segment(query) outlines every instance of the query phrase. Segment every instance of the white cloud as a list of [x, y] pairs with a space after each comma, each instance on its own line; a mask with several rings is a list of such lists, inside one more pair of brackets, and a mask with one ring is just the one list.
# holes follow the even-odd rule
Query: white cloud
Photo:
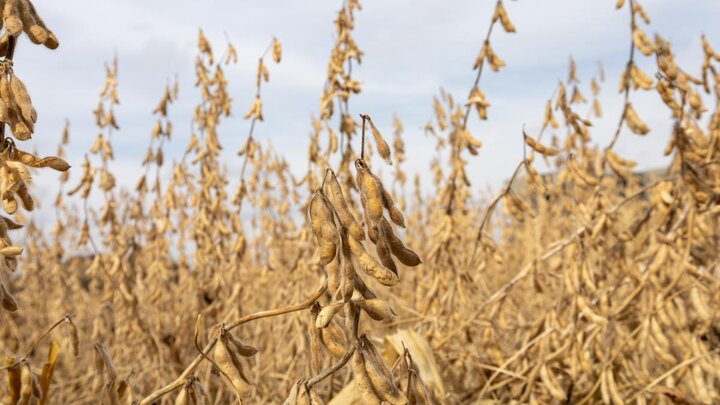
[[[121, 183], [132, 187], [154, 118], [150, 114], [168, 78], [179, 75], [181, 99], [170, 110], [177, 131], [168, 155], [180, 153], [186, 143], [192, 109], [199, 99], [194, 87], [193, 66], [197, 29], [203, 26], [218, 55], [223, 51], [226, 32], [239, 51], [240, 63], [225, 70], [230, 82], [235, 114], [242, 115], [254, 94], [254, 71], [257, 58], [274, 34], [282, 41], [285, 53], [282, 64], [270, 67], [271, 81], [263, 90], [266, 120], [255, 129], [259, 139], [269, 138], [298, 174], [304, 170], [311, 113], [316, 113], [334, 33], [333, 20], [341, 1], [281, 2], [275, 1], [69, 0], [62, 2], [39, 2], [36, 7], [61, 40], [60, 49], [51, 52], [23, 40], [18, 47], [15, 70], [28, 86], [40, 116], [33, 144], [43, 153], [53, 153], [65, 118], [71, 121], [72, 142], [68, 150], [75, 179], [80, 175], [80, 163], [96, 134], [91, 115], [103, 82], [103, 62], [119, 56], [121, 105], [116, 110], [122, 130], [114, 136], [117, 160], [113, 165]], [[487, 123], [471, 117], [471, 130], [485, 143], [478, 157], [472, 157], [470, 167], [476, 189], [502, 184], [521, 157], [520, 129], [524, 122], [531, 131], [539, 126], [545, 101], [560, 79], [564, 79], [570, 55], [578, 62], [578, 71], [586, 87], [599, 59], [605, 67], [607, 78], [601, 95], [606, 118], [594, 124], [598, 143], [609, 141], [622, 105], [615, 86], [628, 54], [629, 28], [627, 10], [614, 11], [614, 1], [580, 0], [506, 1], [506, 9], [519, 32], [511, 35], [498, 30], [492, 36], [493, 47], [509, 66], [499, 73], [484, 72], [481, 84], [492, 104]], [[365, 53], [363, 64], [352, 71], [365, 90], [351, 101], [351, 111], [369, 113], [388, 134], [392, 115], [397, 114], [405, 124], [410, 171], [427, 172], [434, 145], [420, 130], [431, 114], [431, 99], [442, 85], [459, 100], [466, 96], [475, 74], [471, 67], [487, 30], [493, 3], [469, 0], [443, 1], [366, 1], [356, 20], [356, 40]], [[642, 2], [653, 21], [647, 33], [659, 32], [673, 41], [679, 61], [695, 72], [700, 62], [699, 34], [704, 31], [716, 47], [720, 47], [719, 2], [712, 0], [698, 0], [691, 3], [668, 0]], [[667, 139], [670, 121], [655, 96], [637, 94], [638, 111], [655, 131], [643, 138], [624, 132], [617, 148], [623, 155], [640, 161], [643, 168], [663, 163], [659, 155]], [[247, 135], [248, 123], [237, 116], [225, 121], [220, 134], [230, 160]], [[50, 188], [56, 176], [39, 172], [37, 183]], [[651, 73], [651, 61], [641, 61], [641, 66]]]

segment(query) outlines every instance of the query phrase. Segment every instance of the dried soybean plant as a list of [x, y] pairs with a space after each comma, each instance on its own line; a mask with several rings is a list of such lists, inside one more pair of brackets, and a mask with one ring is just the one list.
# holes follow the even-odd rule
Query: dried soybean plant
[[[17, 211], [19, 202], [26, 211], [33, 211], [34, 202], [29, 190], [30, 168], [48, 167], [60, 171], [68, 171], [69, 165], [65, 161], [57, 157], [49, 157], [41, 158], [20, 149], [15, 141], [26, 141], [31, 138], [37, 118], [37, 112], [33, 106], [29, 93], [25, 85], [15, 73], [13, 55], [20, 35], [24, 32], [33, 43], [45, 45], [49, 49], [57, 49], [58, 41], [54, 34], [47, 28], [30, 1], [7, 0], [2, 2], [2, 35], [0, 39], [0, 54], [3, 58], [0, 62], [0, 146], [0, 191], [2, 195], [2, 208], [7, 215], [17, 215], [18, 219], [22, 219], [22, 215]], [[10, 218], [3, 216], [0, 220], [0, 255], [2, 255], [0, 277], [0, 300], [3, 310], [12, 312], [17, 311], [18, 305], [12, 294], [11, 274], [17, 267], [17, 257], [24, 249], [13, 244], [7, 232], [23, 227]], [[6, 126], [10, 128], [10, 133], [5, 133]]]
[[[15, 312], [20, 308], [14, 296], [17, 262], [17, 257], [23, 253], [23, 248], [13, 245], [8, 232], [22, 228], [26, 220], [18, 209], [18, 202], [28, 212], [33, 210], [35, 204], [30, 192], [30, 169], [48, 167], [63, 172], [69, 169], [69, 164], [59, 157], [39, 157], [23, 150], [19, 142], [29, 140], [34, 132], [37, 115], [26, 86], [16, 74], [13, 56], [19, 37], [24, 32], [33, 43], [45, 45], [48, 49], [56, 49], [60, 43], [38, 15], [32, 3], [27, 0], [8, 0], [0, 3], [2, 7], [2, 35], [0, 39], [0, 89], [0, 191], [2, 195], [2, 207], [6, 215], [15, 217], [0, 216], [0, 300], [2, 311]], [[27, 403], [31, 399], [42, 404], [48, 402], [48, 390], [52, 377], [52, 371], [57, 358], [58, 346], [53, 340], [50, 346], [48, 360], [39, 376], [32, 370], [31, 355], [54, 328], [64, 323], [71, 325], [72, 331], [76, 330], [71, 317], [64, 316], [29, 345], [23, 340], [4, 340], [6, 356], [2, 369], [6, 370], [8, 385], [0, 393], [11, 403]], [[10, 319], [7, 314], [1, 314], [4, 324]], [[11, 355], [11, 351], [18, 352], [26, 350], [23, 355]], [[31, 248], [33, 254], [42, 253]], [[31, 258], [37, 263], [40, 258]], [[29, 229], [28, 234], [33, 235], [33, 231]], [[9, 129], [6, 133], [6, 124]]]
[[[618, 17], [629, 21], [630, 54], [620, 78], [619, 115], [601, 105], [602, 66], [586, 81], [585, 65], [571, 60], [568, 73], [541, 107], [540, 125], [516, 123], [525, 153], [506, 185], [491, 199], [473, 190], [467, 159], [482, 152], [469, 116], [492, 120], [492, 111], [509, 108], [479, 88], [483, 70], [499, 70], [505, 65], [491, 41], [498, 29], [515, 32], [508, 13], [523, 5], [496, 1], [477, 61], [475, 79], [465, 103], [444, 91], [432, 101], [433, 121], [424, 128], [438, 144], [430, 182], [416, 175], [408, 188], [403, 165], [415, 144], [406, 140], [400, 120], [393, 118], [393, 139], [383, 137], [379, 123], [350, 111], [350, 98], [362, 90], [357, 68], [364, 55], [353, 38], [361, 4], [345, 0], [334, 20], [335, 33], [317, 118], [311, 120], [307, 172], [298, 180], [278, 149], [261, 139], [259, 121], [279, 118], [264, 116], [261, 92], [273, 62], [282, 60], [281, 43], [274, 38], [258, 60], [253, 59], [255, 90], [246, 117], [247, 137], [242, 139], [237, 166], [225, 166], [223, 146], [230, 129], [223, 126], [236, 109], [230, 85], [242, 60], [231, 43], [222, 54], [213, 52], [212, 31], [199, 32], [194, 68], [199, 98], [187, 131], [170, 118], [179, 95], [175, 82], [160, 85], [145, 156], [136, 156], [144, 171], [132, 191], [114, 185], [112, 137], [119, 131], [114, 115], [118, 96], [117, 63], [110, 64], [95, 118], [99, 135], [77, 178], [60, 177], [53, 228], [40, 226], [34, 218], [5, 220], [7, 231], [26, 223], [22, 256], [5, 255], [5, 268], [19, 261], [18, 272], [0, 271], [5, 306], [19, 301], [20, 310], [0, 321], [0, 348], [7, 357], [0, 392], [3, 403], [144, 404], [279, 403], [300, 404], [631, 403], [715, 403], [720, 401], [718, 222], [720, 107], [720, 56], [707, 37], [698, 41], [704, 55], [700, 68], [680, 66], [668, 41], [651, 33], [648, 17], [638, 1], [617, 1]], [[3, 137], [6, 184], [13, 196], [28, 196], [26, 166], [59, 165], [61, 160], [28, 159], [17, 149], [24, 125], [30, 131], [33, 115], [13, 90], [12, 64], [6, 57], [0, 90], [7, 112], [11, 133]], [[668, 112], [668, 168], [639, 173], [623, 146], [665, 133], [651, 125], [640, 91], [657, 94]], [[38, 34], [41, 24], [27, 1], [5, 2], [3, 26], [16, 28], [18, 18], [32, 39], [52, 47], [58, 40]], [[597, 121], [612, 120], [608, 143], [597, 147]], [[188, 142], [182, 157], [169, 156], [169, 142]], [[15, 36], [5, 35], [0, 51], [11, 56]], [[392, 184], [381, 177], [380, 161], [391, 163]], [[656, 63], [657, 71], [639, 70], [641, 57]], [[70, 146], [66, 127], [57, 156]], [[1, 251], [19, 252], [8, 239]]]
[[[305, 386], [305, 392], [311, 392], [312, 386], [328, 376], [350, 361], [358, 389], [366, 403], [379, 403], [384, 400], [395, 405], [408, 403], [407, 397], [394, 383], [392, 374], [370, 339], [360, 332], [360, 319], [362, 311], [376, 321], [389, 321], [394, 319], [396, 313], [386, 301], [378, 298], [357, 273], [353, 261], [353, 257], [362, 270], [384, 286], [394, 286], [400, 281], [398, 269], [393, 256], [406, 266], [414, 267], [421, 263], [418, 255], [406, 247], [396, 235], [391, 222], [400, 227], [405, 227], [404, 215], [395, 207], [392, 197], [378, 177], [371, 172], [363, 158], [364, 145], [361, 145], [361, 157], [355, 161], [356, 179], [363, 209], [364, 226], [355, 218], [334, 172], [330, 168], [326, 169], [321, 188], [316, 190], [311, 200], [309, 209], [312, 231], [317, 242], [319, 259], [327, 274], [327, 288], [332, 301], [322, 309], [318, 303], [313, 308], [316, 314], [315, 325], [320, 331], [312, 331], [315, 340], [325, 346], [331, 354], [341, 359], [330, 370], [299, 384]], [[388, 162], [392, 161], [390, 149], [383, 137], [367, 115], [362, 115], [362, 140], [364, 144], [366, 122], [370, 127], [378, 152]], [[363, 243], [367, 232], [370, 242], [374, 244], [379, 261], [369, 254]], [[337, 321], [343, 314], [345, 318], [344, 327]]]

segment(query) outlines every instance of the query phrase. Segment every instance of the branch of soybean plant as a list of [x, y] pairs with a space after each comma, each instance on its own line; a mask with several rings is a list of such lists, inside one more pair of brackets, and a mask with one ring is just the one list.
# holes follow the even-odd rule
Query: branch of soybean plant
[[[472, 87], [470, 92], [468, 98], [472, 95], [473, 91], [478, 85], [480, 81], [482, 75], [484, 63], [484, 59], [480, 61], [478, 68], [478, 72], [474, 81], [473, 87]], [[496, 19], [492, 19], [485, 38], [483, 42], [483, 46], [489, 45], [490, 37], [492, 32], [495, 25], [498, 20]], [[463, 119], [463, 129], [467, 128], [467, 123], [471, 109], [473, 108], [471, 104], [466, 107], [466, 110]], [[501, 0], [500, 0], [496, 3], [501, 3]]]
[[[204, 349], [201, 349], [198, 342], [198, 338], [200, 326], [200, 322], [202, 317], [199, 313], [196, 320], [196, 324], [193, 339], [194, 345], [202, 357], [212, 364], [226, 379], [230, 380], [229, 376], [209, 357], [207, 355], [204, 351]], [[220, 325], [221, 329], [219, 334], [213, 339], [216, 340], [222, 335], [224, 326]]]
[[19, 359], [15, 361], [11, 364], [1, 367], [0, 366], [0, 370], [4, 370], [13, 368], [17, 366], [27, 359], [34, 351], [41, 342], [46, 337], [57, 327], [62, 323], [67, 321], [71, 317], [66, 314], [61, 318], [49, 327], [41, 336], [37, 338]]
[[[204, 357], [202, 356], [197, 356], [188, 366], [179, 377], [178, 377], [172, 382], [152, 393], [138, 402], [138, 405], [149, 405], [154, 403], [163, 396], [183, 386], [188, 378], [201, 363]], [[213, 348], [218, 341], [218, 337], [215, 337], [209, 342], [202, 351], [204, 354], [208, 354]]]
[[257, 313], [247, 315], [227, 325], [226, 330], [229, 331], [245, 323], [255, 320], [263, 318], [275, 316], [298, 311], [311, 307], [324, 293], [327, 289], [327, 279], [323, 278], [321, 285], [313, 295], [307, 298], [304, 302], [297, 304], [275, 309], [257, 312]]
[[[12, 65], [12, 61], [16, 44], [16, 38], [14, 35], [10, 35], [7, 40], [7, 45], [5, 57], [5, 61], [9, 61]], [[5, 121], [0, 124], [0, 140], [4, 139], [5, 125]]]
[[361, 155], [360, 159], [364, 161], [364, 153], [365, 147], [364, 149], [365, 141], [366, 123], [366, 119], [367, 115], [363, 114], [360, 114], [362, 121], [361, 142]]
[[336, 364], [320, 372], [320, 373], [308, 380], [306, 384], [308, 388], [310, 388], [323, 380], [340, 369], [349, 361], [351, 357], [354, 353], [357, 348], [357, 341], [351, 347]]
[[[457, 187], [456, 182], [456, 176], [453, 176], [450, 186], [450, 191], [447, 205], [445, 210], [446, 214], [450, 215], [452, 211], [452, 207], [454, 202], [455, 191]], [[477, 68], [478, 71], [471, 89], [469, 93], [468, 98], [472, 97], [473, 93], [478, 87], [482, 74], [484, 65], [484, 58], [478, 60], [479, 64]], [[489, 46], [491, 34], [495, 25], [498, 20], [493, 17], [485, 38], [483, 42], [483, 47]], [[462, 130], [467, 129], [467, 124], [472, 106], [472, 104], [467, 104], [463, 117], [462, 126]], [[502, 0], [497, 0], [496, 6], [502, 3]]]
[[[256, 124], [257, 118], [256, 116], [253, 116], [250, 127], [247, 139], [244, 146], [245, 154], [242, 166], [241, 165], [240, 181], [244, 181], [244, 176], [248, 160], [248, 148], [250, 144], [253, 140], [253, 135]], [[261, 91], [261, 86], [262, 80], [258, 80], [256, 84], [256, 93], [255, 97], [260, 99]], [[271, 48], [275, 39], [273, 39], [261, 56], [260, 60], [263, 60]]]
[[490, 216], [498, 203], [509, 193], [516, 178], [522, 168], [528, 163], [527, 160], [522, 160], [518, 165], [512, 175], [505, 188], [496, 196], [488, 207], [483, 218], [478, 230], [472, 256], [470, 263], [474, 262], [479, 244], [482, 239], [483, 231], [488, 221]]
[[[615, 145], [618, 139], [624, 122], [626, 118], [629, 105], [630, 86], [631, 74], [631, 69], [634, 63], [635, 44], [634, 41], [633, 36], [636, 26], [636, 17], [635, 13], [634, 0], [629, 0], [629, 7], [631, 15], [631, 24], [630, 47], [629, 58], [626, 65], [626, 68], [623, 79], [624, 93], [623, 109], [614, 135], [609, 145], [605, 149], [606, 151], [612, 149]], [[603, 167], [604, 169], [605, 162], [603, 158]]]

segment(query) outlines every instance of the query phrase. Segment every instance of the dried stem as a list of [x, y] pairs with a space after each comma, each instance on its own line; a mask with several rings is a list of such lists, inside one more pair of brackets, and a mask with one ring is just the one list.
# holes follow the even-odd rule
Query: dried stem
[[[634, 4], [634, 0], [629, 0], [629, 7], [631, 16], [631, 20], [630, 27], [631, 25], [630, 45], [629, 58], [627, 62], [623, 80], [625, 88], [623, 98], [623, 109], [613, 137], [609, 145], [604, 150], [611, 150], [615, 145], [619, 137], [626, 118], [629, 105], [629, 100], [631, 84], [630, 85], [631, 75], [631, 69], [634, 63], [635, 46], [633, 38], [633, 34], [636, 28], [636, 14]], [[606, 161], [603, 158], [603, 169]]]
[[479, 244], [482, 239], [484, 229], [490, 217], [496, 206], [511, 190], [514, 182], [520, 171], [525, 165], [529, 164], [527, 160], [523, 160], [518, 164], [506, 186], [493, 200], [486, 210], [477, 232], [477, 234], [470, 263], [473, 263], [476, 257]]
[[368, 117], [364, 114], [360, 114], [361, 118], [362, 118], [361, 147], [361, 160], [365, 161], [364, 160], [364, 155], [365, 147], [364, 149], [365, 141], [366, 121], [366, 117]]
[[40, 343], [57, 327], [64, 322], [68, 321], [70, 318], [70, 316], [66, 314], [49, 327], [43, 334], [36, 339], [20, 358], [12, 363], [12, 364], [1, 367], [0, 366], [0, 370], [10, 369], [15, 367], [19, 365], [29, 357], [35, 350]]
[[330, 367], [324, 370], [315, 376], [309, 379], [306, 384], [308, 388], [310, 388], [323, 380], [334, 373], [341, 369], [350, 359], [354, 353], [357, 348], [357, 342], [351, 346], [351, 347], [342, 357], [337, 363]]

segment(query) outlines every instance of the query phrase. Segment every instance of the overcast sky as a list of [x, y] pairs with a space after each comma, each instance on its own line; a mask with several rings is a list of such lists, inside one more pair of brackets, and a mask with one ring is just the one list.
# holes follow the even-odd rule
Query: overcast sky
[[[333, 19], [342, 1], [297, 1], [67, 0], [61, 1], [35, 0], [37, 10], [61, 41], [55, 52], [31, 45], [26, 38], [17, 45], [15, 71], [28, 87], [40, 116], [32, 144], [43, 154], [53, 154], [65, 119], [72, 124], [68, 159], [73, 166], [72, 184], [79, 178], [81, 161], [97, 133], [92, 116], [104, 78], [103, 63], [117, 55], [119, 62], [119, 93], [121, 104], [115, 112], [121, 129], [113, 138], [117, 158], [111, 165], [121, 185], [133, 185], [141, 171], [140, 164], [154, 119], [151, 113], [170, 77], [179, 76], [180, 99], [169, 112], [177, 130], [166, 156], [178, 155], [187, 143], [191, 112], [199, 97], [194, 85], [193, 65], [198, 27], [203, 29], [219, 54], [225, 46], [225, 32], [239, 51], [240, 63], [226, 69], [236, 116], [223, 122], [219, 135], [231, 173], [237, 173], [240, 162], [235, 153], [244, 141], [250, 124], [240, 116], [250, 105], [254, 92], [254, 75], [257, 59], [274, 35], [282, 41], [284, 53], [282, 64], [270, 66], [270, 83], [263, 88], [265, 121], [255, 129], [258, 140], [271, 140], [276, 149], [287, 158], [295, 174], [305, 171], [310, 117], [318, 112], [318, 101], [325, 78], [327, 60], [334, 35]], [[575, 58], [586, 97], [590, 95], [587, 84], [601, 61], [607, 76], [601, 95], [605, 117], [594, 125], [595, 140], [605, 146], [620, 115], [621, 97], [617, 92], [618, 78], [626, 60], [629, 43], [628, 10], [615, 11], [615, 0], [523, 0], [504, 2], [518, 33], [512, 35], [496, 29], [491, 40], [494, 48], [508, 66], [499, 73], [485, 71], [480, 86], [491, 103], [488, 121], [480, 122], [473, 113], [469, 129], [484, 143], [479, 155], [471, 159], [470, 169], [475, 189], [498, 188], [522, 157], [520, 130], [524, 123], [531, 134], [541, 125], [544, 101], [551, 95], [558, 81], [566, 78], [569, 57]], [[389, 139], [392, 115], [397, 114], [406, 127], [407, 169], [425, 173], [434, 155], [434, 142], [423, 135], [421, 128], [432, 114], [431, 100], [442, 86], [461, 101], [466, 97], [475, 75], [472, 66], [490, 22], [494, 0], [366, 0], [356, 18], [355, 39], [365, 54], [361, 67], [353, 69], [353, 76], [362, 82], [363, 92], [351, 100], [351, 112], [369, 114]], [[716, 0], [641, 0], [652, 21], [647, 34], [658, 33], [671, 40], [680, 65], [697, 75], [701, 60], [700, 34], [704, 32], [716, 49], [720, 49], [720, 2]], [[655, 95], [637, 95], [637, 111], [654, 131], [642, 138], [624, 132], [616, 149], [622, 156], [640, 161], [642, 169], [662, 165], [661, 152], [668, 138], [671, 121]], [[56, 175], [43, 171], [35, 173], [35, 193], [49, 205], [56, 189]], [[640, 55], [640, 65], [652, 75], [652, 61]]]

